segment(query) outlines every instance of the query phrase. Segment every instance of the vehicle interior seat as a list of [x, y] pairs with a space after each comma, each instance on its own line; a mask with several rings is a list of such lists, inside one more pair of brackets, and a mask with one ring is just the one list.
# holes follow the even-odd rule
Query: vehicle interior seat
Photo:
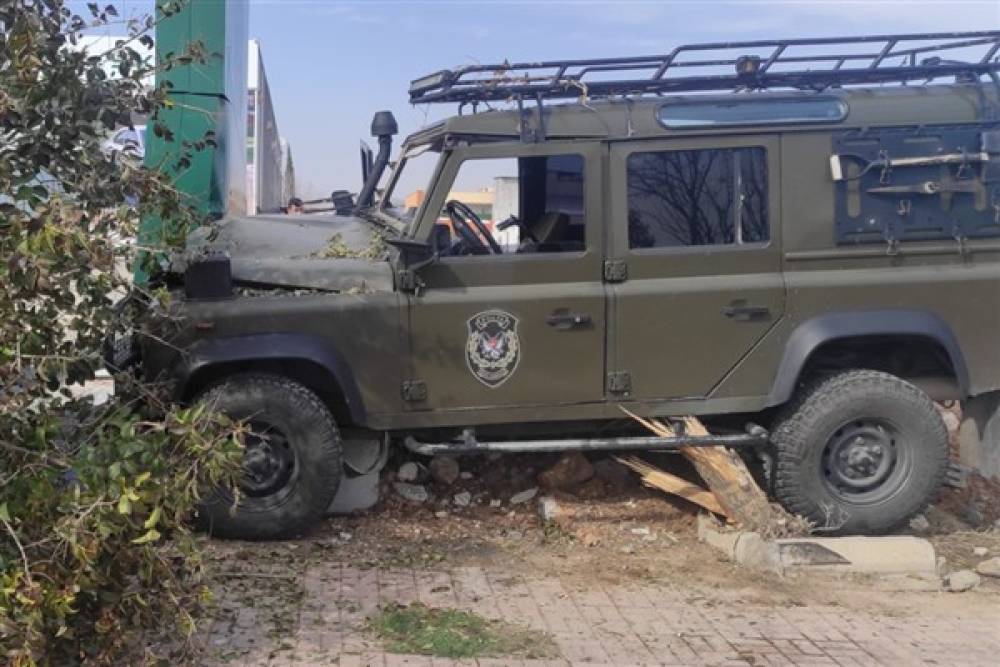
[[517, 252], [521, 253], [544, 252], [558, 252], [563, 250], [563, 243], [566, 239], [571, 220], [568, 214], [561, 212], [548, 212], [541, 215], [530, 228], [533, 235], [537, 240], [525, 240]]
[[533, 224], [531, 230], [539, 245], [555, 244], [565, 239], [570, 222], [570, 218], [568, 214], [561, 212], [546, 212]]

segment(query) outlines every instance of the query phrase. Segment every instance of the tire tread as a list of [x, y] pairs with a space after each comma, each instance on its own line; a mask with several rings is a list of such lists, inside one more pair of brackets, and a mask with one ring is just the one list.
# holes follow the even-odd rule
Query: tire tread
[[780, 412], [770, 438], [775, 450], [774, 494], [788, 511], [814, 521], [819, 520], [815, 498], [810, 497], [803, 485], [802, 466], [812, 447], [817, 446], [810, 435], [811, 427], [823, 415], [837, 406], [837, 401], [860, 389], [904, 402], [918, 409], [925, 422], [918, 427], [933, 434], [938, 446], [928, 451], [921, 450], [916, 456], [925, 457], [935, 471], [930, 491], [926, 493], [917, 507], [905, 516], [889, 517], [875, 525], [850, 528], [862, 532], [878, 532], [895, 527], [926, 508], [943, 482], [947, 468], [949, 453], [947, 432], [942, 419], [930, 398], [916, 386], [897, 377], [880, 371], [857, 369], [815, 379], [803, 385], [793, 398]]
[[[342, 461], [340, 433], [329, 409], [315, 393], [296, 381], [275, 374], [250, 372], [229, 376], [207, 387], [197, 400], [204, 402], [217, 402], [225, 393], [235, 391], [253, 391], [255, 387], [263, 389], [264, 395], [292, 396], [296, 404], [302, 407], [303, 419], [309, 419], [318, 430], [317, 437], [321, 448], [317, 453], [323, 462], [322, 467], [327, 470], [340, 470]], [[314, 494], [307, 512], [294, 516], [283, 516], [280, 521], [259, 521], [217, 520], [205, 526], [214, 536], [257, 540], [290, 538], [306, 532], [322, 518], [333, 500], [339, 486], [340, 476], [329, 484], [312, 489]]]

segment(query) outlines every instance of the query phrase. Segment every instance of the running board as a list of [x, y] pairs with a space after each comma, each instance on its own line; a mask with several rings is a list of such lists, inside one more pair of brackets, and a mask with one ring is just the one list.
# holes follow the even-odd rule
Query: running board
[[686, 447], [750, 447], [761, 446], [767, 443], [769, 433], [760, 426], [752, 425], [746, 434], [697, 436], [679, 435], [668, 438], [655, 436], [550, 440], [532, 440], [480, 442], [467, 432], [463, 440], [438, 443], [421, 442], [410, 436], [405, 437], [404, 444], [407, 449], [418, 454], [428, 456], [440, 454], [472, 454], [486, 452], [515, 453], [540, 453], [578, 451], [668, 451]]

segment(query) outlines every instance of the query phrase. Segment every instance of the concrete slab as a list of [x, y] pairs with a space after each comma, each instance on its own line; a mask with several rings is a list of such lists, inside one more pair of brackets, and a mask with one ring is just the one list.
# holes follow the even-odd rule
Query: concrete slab
[[962, 402], [963, 418], [958, 431], [959, 457], [962, 464], [976, 470], [985, 477], [992, 478], [1000, 481], [1000, 392], [992, 392]]
[[855, 537], [809, 537], [766, 540], [757, 533], [725, 529], [712, 518], [702, 515], [698, 522], [699, 539], [723, 552], [730, 560], [747, 567], [771, 570], [780, 573], [791, 571], [818, 571], [842, 573], [890, 575], [915, 575], [923, 577], [937, 577], [937, 560], [933, 546], [926, 540], [909, 536]]
[[933, 547], [929, 541], [911, 536], [879, 536], [875, 537], [855, 537], [780, 539], [773, 541], [777, 548], [780, 567], [784, 570], [795, 568], [871, 574], [920, 574], [937, 575], [936, 555]]

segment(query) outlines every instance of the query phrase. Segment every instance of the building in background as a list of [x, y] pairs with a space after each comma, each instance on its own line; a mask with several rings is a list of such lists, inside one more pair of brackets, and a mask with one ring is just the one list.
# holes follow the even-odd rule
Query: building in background
[[247, 178], [246, 185], [248, 214], [253, 214], [278, 211], [287, 204], [288, 199], [295, 195], [294, 172], [290, 149], [287, 142], [280, 136], [259, 42], [251, 39], [248, 43], [247, 93], [247, 138], [246, 142]]
[[[150, 72], [143, 80], [144, 84], [151, 88], [155, 82], [155, 75], [151, 68], [154, 63], [154, 52], [152, 47], [148, 47], [126, 35], [114, 34], [112, 26], [105, 26], [97, 28], [90, 28], [90, 33], [78, 36], [76, 44], [67, 43], [67, 48], [83, 51], [92, 56], [96, 56], [110, 52], [121, 44], [125, 44], [142, 58], [144, 65], [150, 66]], [[109, 60], [105, 62], [104, 69], [109, 78], [121, 78], [113, 61]]]
[[281, 146], [283, 170], [282, 189], [282, 198], [283, 202], [287, 203], [289, 199], [296, 195], [295, 172], [291, 149], [287, 139], [281, 138]]
[[[499, 176], [493, 178], [493, 186], [471, 191], [450, 191], [446, 200], [456, 200], [462, 202], [474, 212], [491, 232], [494, 238], [501, 246], [516, 247], [519, 241], [519, 228], [515, 226], [501, 231], [494, 228], [496, 224], [518, 214], [519, 180], [517, 176]], [[405, 197], [403, 207], [407, 214], [413, 215], [423, 202], [427, 193], [422, 189], [417, 189]], [[451, 227], [451, 221], [442, 213], [438, 221]]]
[[[450, 191], [446, 200], [457, 200], [467, 205], [487, 226], [492, 227], [494, 198], [494, 188], [484, 188], [479, 190], [469, 191]], [[419, 189], [406, 196], [404, 200], [404, 208], [408, 214], [414, 213], [423, 202], [426, 193], [423, 189]], [[446, 220], [442, 216], [442, 221]]]

